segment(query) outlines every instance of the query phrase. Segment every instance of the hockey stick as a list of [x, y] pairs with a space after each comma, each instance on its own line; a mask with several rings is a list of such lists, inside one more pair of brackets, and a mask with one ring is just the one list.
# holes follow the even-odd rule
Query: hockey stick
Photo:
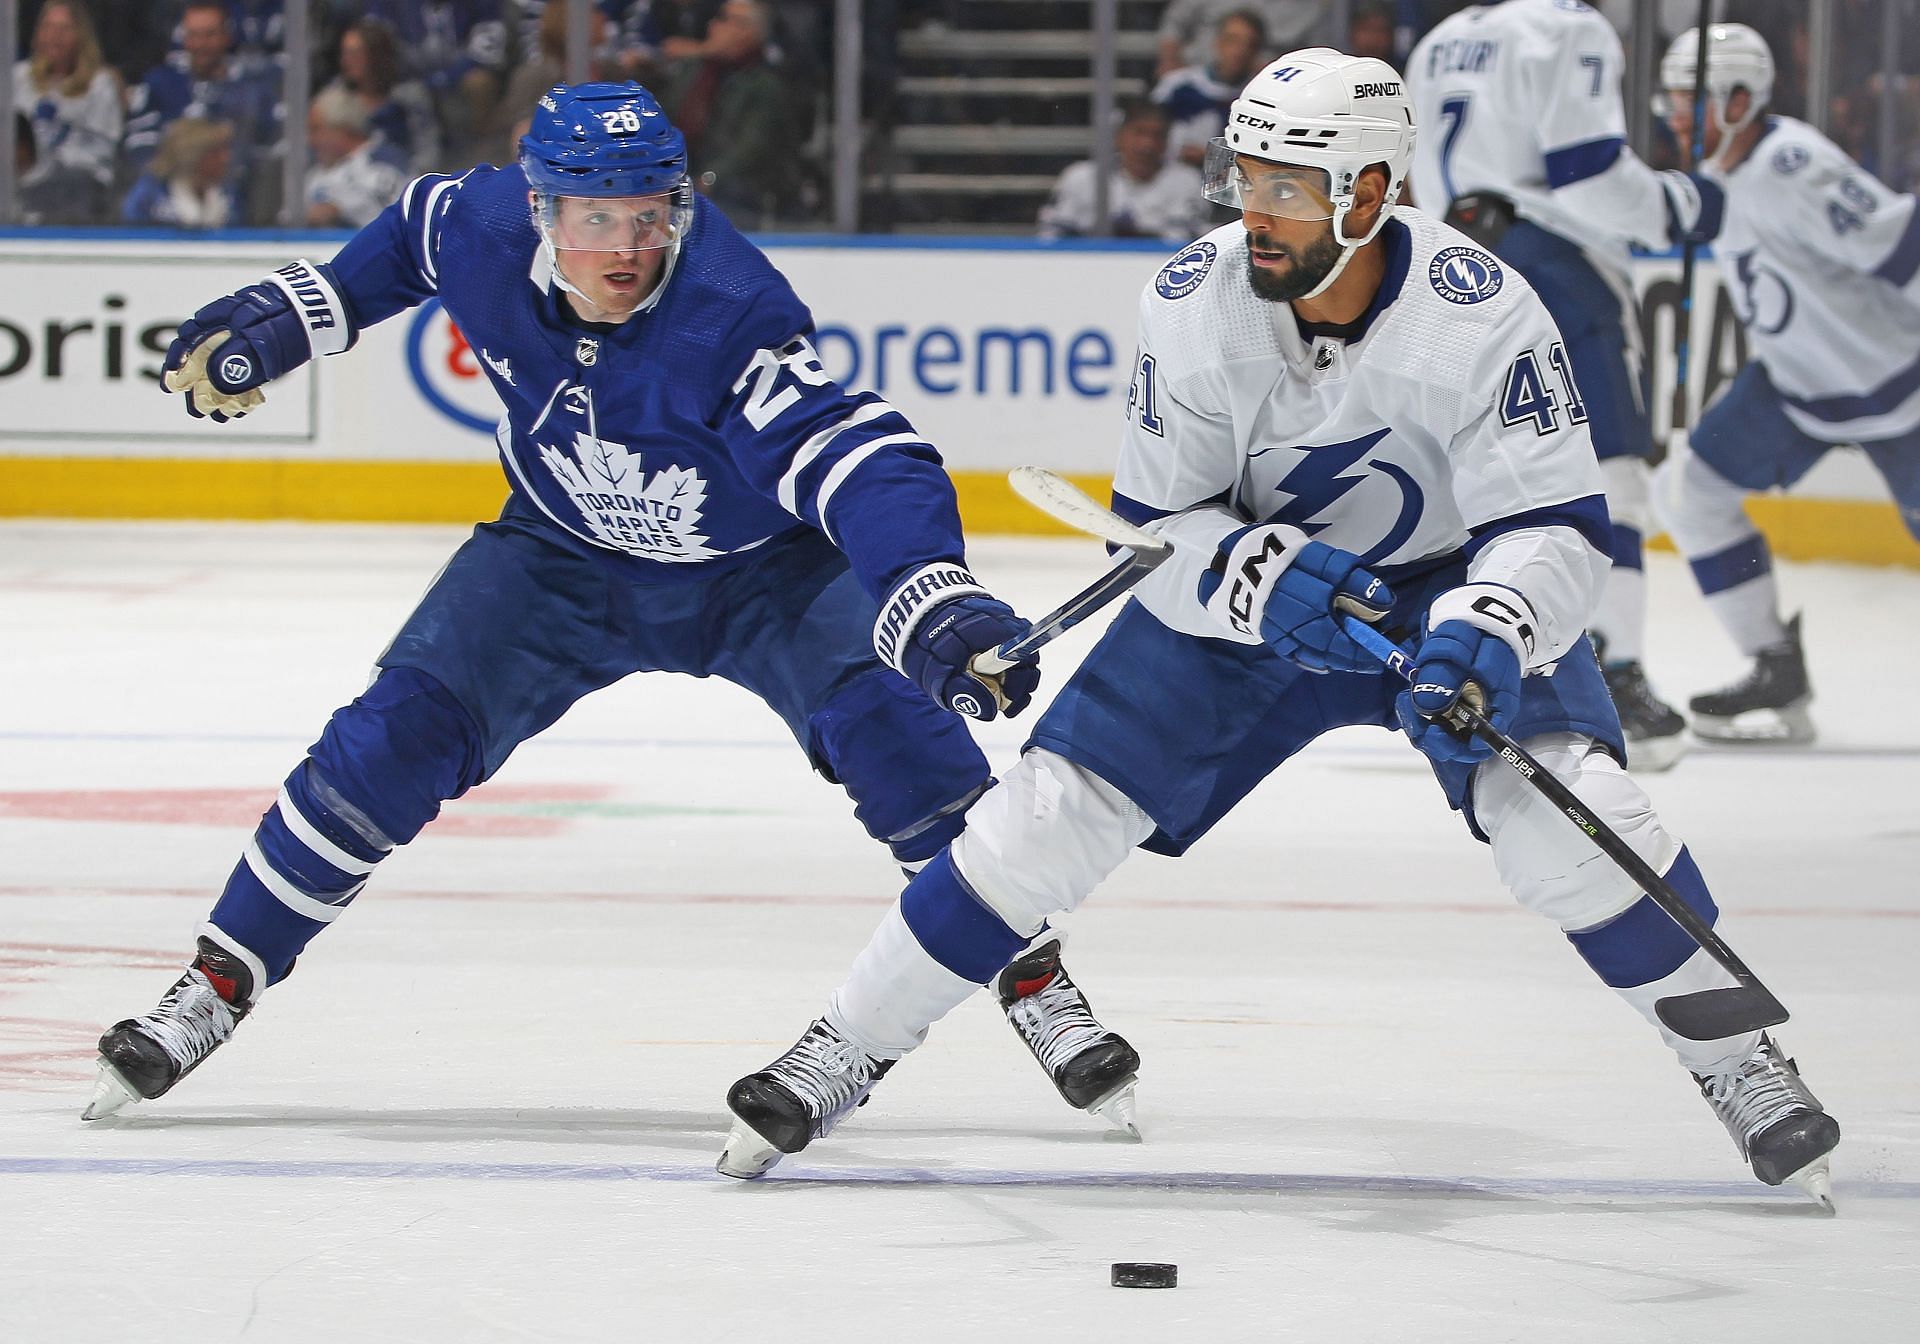
[[[1119, 519], [1065, 480], [1038, 467], [1016, 467], [1008, 476], [1014, 490], [1042, 511], [1102, 537], [1122, 548], [1122, 559], [1109, 572], [1038, 621], [1026, 635], [975, 657], [970, 665], [972, 671], [991, 678], [1034, 653], [1132, 588], [1173, 554], [1169, 545]], [[1112, 520], [1104, 529], [1081, 522], [1082, 517]]]
[[[1455, 710], [1455, 723], [1482, 740], [1575, 824], [1702, 948], [1736, 979], [1736, 986], [1665, 998], [1655, 1004], [1656, 1013], [1671, 1030], [1688, 1039], [1713, 1040], [1779, 1024], [1789, 1018], [1786, 1009], [1679, 894], [1604, 823], [1591, 816], [1575, 795], [1541, 764], [1472, 709], [1462, 704]], [[1018, 472], [1031, 474], [1030, 489], [1015, 486], [1032, 504], [1064, 522], [1121, 546], [1161, 542], [1124, 521], [1066, 482], [1036, 468], [1020, 468]], [[1410, 676], [1413, 664], [1409, 654], [1366, 623], [1346, 614], [1341, 618], [1347, 634], [1402, 677]]]
[[[1654, 1006], [1658, 1016], [1672, 1031], [1691, 1040], [1713, 1040], [1776, 1025], [1789, 1019], [1787, 1010], [1676, 890], [1603, 822], [1592, 815], [1568, 787], [1473, 708], [1462, 701], [1448, 716], [1449, 723], [1483, 742], [1585, 834], [1738, 983], [1734, 986], [1659, 999]], [[1413, 660], [1405, 650], [1365, 622], [1347, 614], [1340, 619], [1347, 634], [1399, 676], [1412, 680]]]
[[[1691, 337], [1697, 246], [1690, 236], [1682, 241], [1681, 293], [1675, 340], [1676, 380], [1669, 421], [1670, 428], [1685, 424], [1690, 428], [1691, 417], [1688, 411], [1691, 355]], [[1698, 172], [1704, 152], [1705, 108], [1709, 22], [1711, 15], [1711, 0], [1700, 0], [1697, 27], [1696, 66], [1693, 85], [1692, 126], [1689, 149], [1689, 167]]]

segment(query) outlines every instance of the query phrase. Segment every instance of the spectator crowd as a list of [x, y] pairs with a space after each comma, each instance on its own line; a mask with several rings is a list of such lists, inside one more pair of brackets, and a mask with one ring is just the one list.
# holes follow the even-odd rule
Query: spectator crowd
[[[285, 10], [280, 0], [23, 0], [14, 79], [14, 148], [20, 221], [54, 225], [134, 224], [192, 229], [289, 224], [353, 227], [367, 222], [416, 174], [512, 160], [512, 144], [535, 99], [565, 75], [569, 5], [554, 0], [309, 0], [311, 60], [303, 198], [286, 208]], [[594, 0], [588, 15], [591, 77], [642, 79], [687, 135], [697, 186], [748, 228], [820, 220], [827, 195], [825, 116], [831, 82], [833, 0]], [[1237, 89], [1273, 55], [1325, 40], [1399, 65], [1418, 37], [1464, 0], [1356, 0], [1337, 11], [1331, 0], [1124, 0], [1157, 24], [1146, 94], [1122, 101], [1102, 220], [1092, 161], [1067, 166], [1038, 219], [1043, 237], [1114, 233], [1178, 240], [1209, 225], [1199, 188], [1199, 167]], [[1920, 0], [1838, 0], [1828, 127], [1841, 146], [1896, 189], [1911, 189], [1920, 175]], [[1779, 63], [1777, 110], [1807, 118], [1811, 52], [1805, 0], [1714, 0], [1717, 18], [1751, 23], [1768, 39]], [[866, 0], [869, 69], [893, 70], [893, 54], [874, 49], [914, 26], [951, 27], [970, 17], [960, 0]], [[1088, 4], [1032, 0], [1024, 21], [1064, 30], [1086, 25]], [[1883, 97], [1881, 17], [1891, 3], [1903, 16], [1896, 86]], [[1659, 0], [1656, 51], [1697, 14], [1699, 0]], [[1634, 0], [1594, 0], [1624, 33]], [[1344, 36], [1328, 31], [1336, 11], [1349, 17]], [[1892, 107], [1895, 134], [1883, 138], [1879, 120]]]

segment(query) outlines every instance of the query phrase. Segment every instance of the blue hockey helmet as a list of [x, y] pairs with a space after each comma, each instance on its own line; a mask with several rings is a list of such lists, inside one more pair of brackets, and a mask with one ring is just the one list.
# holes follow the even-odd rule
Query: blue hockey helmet
[[520, 162], [534, 191], [551, 196], [626, 197], [660, 195], [676, 191], [688, 183], [688, 160], [684, 137], [671, 123], [652, 94], [636, 81], [557, 85], [538, 99], [528, 132], [520, 141]]

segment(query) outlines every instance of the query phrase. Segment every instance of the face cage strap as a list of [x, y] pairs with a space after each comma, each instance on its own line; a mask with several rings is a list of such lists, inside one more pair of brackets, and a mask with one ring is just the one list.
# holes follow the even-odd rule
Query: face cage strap
[[[1354, 200], [1352, 191], [1333, 197], [1334, 214], [1331, 221], [1334, 239], [1341, 248], [1341, 256], [1320, 283], [1299, 298], [1306, 300], [1316, 298], [1336, 282], [1358, 250], [1374, 240], [1384, 227], [1397, 202], [1398, 192], [1393, 182], [1389, 180], [1387, 191], [1373, 226], [1363, 238], [1350, 240], [1345, 235], [1344, 226]], [[1354, 180], [1356, 186], [1361, 174], [1356, 172]]]

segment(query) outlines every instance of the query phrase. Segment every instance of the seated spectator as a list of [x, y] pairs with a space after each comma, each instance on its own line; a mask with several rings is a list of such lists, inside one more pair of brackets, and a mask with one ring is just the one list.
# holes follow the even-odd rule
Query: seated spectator
[[1269, 49], [1275, 55], [1325, 42], [1332, 35], [1324, 31], [1328, 18], [1329, 0], [1172, 0], [1165, 10], [1157, 33], [1158, 61], [1156, 72], [1160, 78], [1184, 66], [1205, 65], [1210, 58], [1213, 39], [1220, 18], [1235, 9], [1253, 9], [1260, 15]]
[[225, 0], [188, 0], [179, 25], [181, 48], [152, 69], [129, 92], [124, 149], [128, 167], [135, 173], [144, 171], [158, 148], [167, 125], [181, 117], [230, 123], [234, 129], [237, 166], [241, 173], [255, 170], [274, 157], [284, 132], [278, 71], [242, 67], [234, 56], [232, 28]]
[[1230, 11], [1220, 19], [1215, 35], [1212, 61], [1204, 66], [1186, 66], [1167, 75], [1154, 87], [1151, 100], [1165, 109], [1170, 122], [1169, 151], [1179, 161], [1198, 167], [1203, 164], [1208, 141], [1223, 134], [1230, 105], [1261, 65], [1265, 44], [1264, 25], [1256, 11], [1243, 9]]
[[[568, 16], [566, 4], [556, 3], [537, 9], [533, 54], [512, 72], [505, 92], [487, 123], [479, 144], [483, 161], [503, 164], [517, 161], [517, 137], [510, 132], [513, 122], [528, 117], [537, 99], [555, 85], [567, 82], [566, 63]], [[589, 12], [589, 50], [601, 54], [607, 44], [609, 25], [603, 9], [597, 5]], [[622, 78], [613, 64], [597, 55], [590, 61], [589, 80], [608, 80]]]
[[345, 29], [338, 43], [339, 75], [326, 87], [341, 89], [360, 101], [372, 130], [380, 137], [387, 154], [415, 175], [441, 168], [441, 133], [432, 101], [421, 81], [401, 77], [401, 54], [392, 29], [379, 20], [362, 19]]
[[695, 186], [743, 227], [759, 227], [774, 219], [802, 217], [811, 211], [797, 205], [804, 180], [802, 146], [807, 135], [810, 110], [781, 71], [768, 60], [772, 12], [765, 0], [726, 0], [709, 24], [701, 55], [677, 61], [668, 69], [662, 101], [672, 121], [685, 134]]
[[1395, 17], [1391, 0], [1362, 0], [1352, 8], [1345, 50], [1351, 55], [1378, 59], [1399, 69], [1401, 65], [1400, 53], [1397, 49]]
[[431, 97], [455, 163], [470, 163], [472, 142], [500, 99], [509, 69], [510, 33], [498, 0], [366, 0], [362, 17], [385, 22], [397, 37], [403, 56], [403, 75], [420, 80]]
[[231, 179], [234, 160], [235, 129], [230, 123], [182, 116], [169, 123], [147, 171], [136, 181], [122, 209], [125, 223], [137, 225], [162, 225], [185, 229], [217, 229], [239, 222], [239, 204]]
[[1123, 105], [1122, 120], [1115, 137], [1116, 164], [1108, 183], [1108, 216], [1105, 229], [1095, 210], [1096, 166], [1091, 160], [1072, 164], [1061, 173], [1050, 200], [1040, 213], [1040, 237], [1050, 239], [1085, 236], [1150, 237], [1173, 243], [1186, 242], [1205, 230], [1207, 215], [1199, 169], [1167, 158], [1169, 124], [1165, 110], [1148, 99], [1130, 99]]
[[110, 216], [110, 193], [123, 126], [122, 95], [117, 75], [105, 65], [89, 12], [80, 0], [48, 0], [38, 15], [28, 57], [18, 62], [14, 71], [14, 106], [31, 120], [35, 142], [35, 163], [18, 183], [23, 211], [48, 224], [104, 223]]
[[315, 96], [308, 113], [308, 139], [315, 161], [306, 178], [306, 223], [313, 227], [360, 228], [373, 220], [383, 208], [398, 198], [409, 178], [405, 170], [383, 154], [363, 102], [345, 88], [334, 84]]

